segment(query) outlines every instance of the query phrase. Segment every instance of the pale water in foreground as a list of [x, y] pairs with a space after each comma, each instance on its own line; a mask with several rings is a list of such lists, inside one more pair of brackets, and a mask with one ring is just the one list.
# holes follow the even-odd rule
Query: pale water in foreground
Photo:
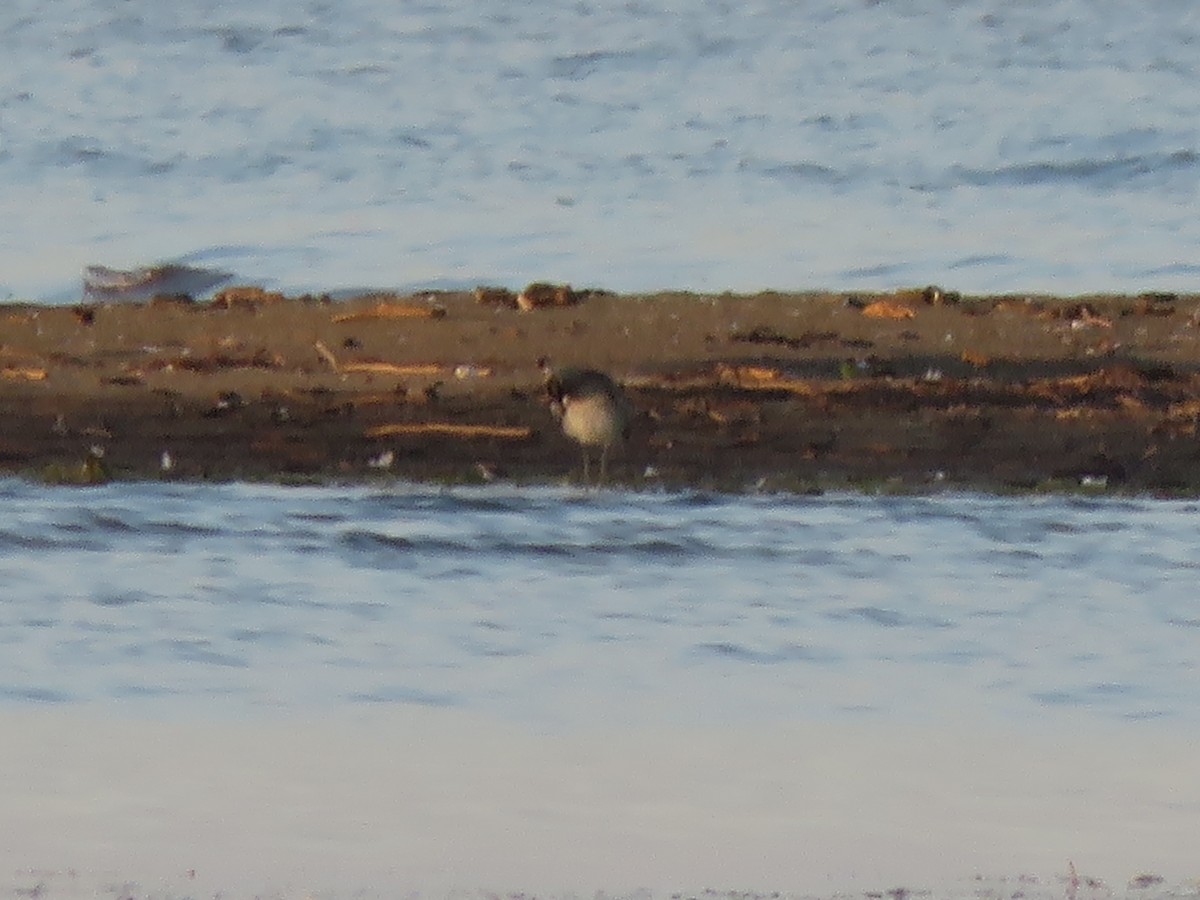
[[[53, 897], [115, 892], [235, 896], [475, 891], [670, 892], [712, 889], [824, 894], [903, 887], [944, 895], [1186, 892], [1195, 877], [1200, 798], [1194, 759], [1200, 727], [1200, 612], [1194, 598], [1196, 504], [1129, 499], [934, 497], [737, 497], [503, 488], [471, 489], [128, 485], [62, 492], [11, 482], [0, 485], [0, 688], [8, 699], [0, 715], [0, 794], [6, 798], [0, 885]], [[1143, 872], [1167, 879], [1143, 889], [1125, 886]], [[1072, 862], [1082, 882], [1062, 882]]]

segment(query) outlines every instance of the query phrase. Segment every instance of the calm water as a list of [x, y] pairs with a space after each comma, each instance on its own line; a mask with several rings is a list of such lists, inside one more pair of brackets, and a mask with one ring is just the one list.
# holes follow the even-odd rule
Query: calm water
[[171, 258], [212, 265], [286, 288], [412, 287], [556, 278], [620, 289], [880, 288], [935, 282], [968, 290], [1196, 290], [1200, 220], [1195, 214], [1200, 158], [1200, 7], [1190, 0], [1121, 5], [1072, 0], [1016, 4], [994, 0], [917, 0], [911, 3], [751, 0], [703, 3], [480, 0], [471, 4], [372, 0], [263, 0], [187, 3], [8, 0], [0, 15], [0, 295], [71, 300], [86, 263], [125, 267]]
[[14, 704], [121, 704], [150, 713], [297, 711], [405, 704], [459, 708], [538, 727], [820, 721], [920, 722], [959, 717], [1053, 721], [1072, 715], [1114, 722], [1164, 719], [1190, 728], [1200, 724], [1200, 614], [1195, 503], [1104, 499], [1003, 499], [956, 495], [922, 498], [728, 496], [573, 492], [559, 489], [295, 488], [143, 484], [64, 491], [5, 481], [0, 487], [0, 694]]

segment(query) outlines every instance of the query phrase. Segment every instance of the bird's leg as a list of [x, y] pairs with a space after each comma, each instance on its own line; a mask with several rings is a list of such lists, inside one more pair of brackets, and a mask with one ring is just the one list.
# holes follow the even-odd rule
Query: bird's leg
[[600, 485], [606, 481], [607, 463], [607, 459], [609, 451], [609, 445], [605, 444], [601, 449], [600, 460], [600, 467], [599, 478], [597, 484]]
[[589, 476], [590, 462], [588, 450], [585, 445], [582, 451], [583, 459], [582, 483], [586, 486], [589, 481]]

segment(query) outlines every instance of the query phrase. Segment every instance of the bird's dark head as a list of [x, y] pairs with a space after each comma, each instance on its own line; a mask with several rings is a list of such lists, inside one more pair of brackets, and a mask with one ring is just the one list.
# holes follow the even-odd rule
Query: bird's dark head
[[552, 403], [560, 404], [564, 401], [565, 393], [561, 380], [557, 376], [551, 375], [545, 380], [545, 389], [546, 395]]
[[561, 403], [564, 393], [562, 382], [550, 365], [547, 357], [543, 356], [537, 358], [537, 365], [542, 373], [546, 395], [552, 403]]

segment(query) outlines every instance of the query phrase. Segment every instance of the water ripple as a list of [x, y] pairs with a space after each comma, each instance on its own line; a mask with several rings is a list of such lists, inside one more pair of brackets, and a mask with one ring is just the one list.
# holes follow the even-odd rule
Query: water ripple
[[703, 654], [710, 654], [720, 658], [760, 665], [771, 665], [796, 661], [830, 663], [838, 661], [837, 655], [827, 651], [800, 644], [790, 644], [771, 650], [757, 650], [739, 644], [727, 642], [716, 642], [697, 645], [696, 650]]
[[958, 183], [977, 187], [995, 185], [1034, 186], [1046, 183], [1077, 183], [1096, 188], [1110, 188], [1118, 184], [1127, 184], [1132, 180], [1149, 176], [1162, 177], [1177, 171], [1193, 171], [1200, 162], [1200, 154], [1189, 149], [1150, 156], [1139, 156], [1104, 158], [1086, 158], [1064, 161], [1029, 162], [1003, 166], [989, 170], [953, 167], [951, 173]]

